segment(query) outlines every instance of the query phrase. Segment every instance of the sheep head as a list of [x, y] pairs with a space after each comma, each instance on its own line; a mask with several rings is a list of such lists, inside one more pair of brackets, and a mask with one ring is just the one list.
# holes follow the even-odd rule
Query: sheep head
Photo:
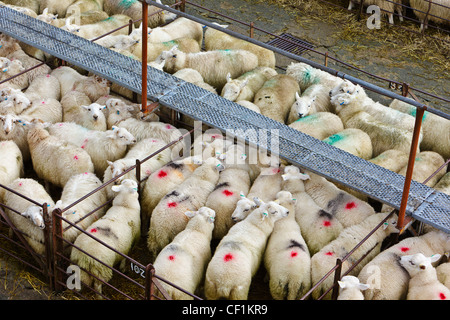
[[227, 77], [226, 78], [227, 82], [223, 88], [221, 94], [222, 97], [231, 101], [236, 101], [243, 88], [248, 84], [248, 79], [242, 80], [234, 79], [234, 81], [231, 77], [230, 73], [227, 73]]
[[300, 96], [297, 91], [295, 96], [296, 100], [293, 104], [291, 108], [293, 111], [296, 117], [299, 119], [308, 115], [309, 115], [312, 108], [313, 107], [316, 100], [316, 96]]
[[302, 180], [306, 180], [310, 179], [310, 175], [301, 173], [299, 168], [295, 166], [288, 166], [284, 168], [284, 175], [283, 173], [282, 178], [284, 181], [291, 180], [298, 180], [296, 179]]
[[416, 253], [418, 254], [402, 256], [400, 259], [400, 263], [407, 271], [410, 275], [412, 277], [422, 272], [430, 270], [434, 268], [432, 264], [437, 261], [441, 258], [441, 254], [435, 254], [429, 257], [427, 257], [421, 253]]
[[106, 108], [106, 106], [98, 104], [99, 103], [93, 103], [87, 106], [82, 106], [82, 108], [88, 112], [91, 116], [93, 120], [93, 121], [97, 121], [100, 119], [104, 119], [105, 117], [103, 110], [107, 109]]
[[276, 221], [289, 215], [289, 210], [275, 201], [270, 201], [266, 203], [265, 203], [260, 206], [261, 211], [262, 219], [268, 218], [274, 221]]
[[21, 215], [29, 219], [37, 226], [41, 229], [44, 229], [45, 227], [43, 216], [43, 211], [42, 207], [33, 205], [28, 208], [25, 212], [21, 213]]
[[213, 209], [206, 207], [202, 207], [197, 211], [186, 211], [185, 214], [187, 217], [192, 218], [198, 215], [203, 217], [206, 221], [210, 223], [214, 223], [215, 219], [215, 212]]
[[362, 291], [370, 288], [371, 287], [367, 284], [360, 283], [359, 279], [357, 277], [348, 275], [343, 277], [338, 282], [340, 289], [340, 293], [344, 289], [350, 289], [354, 288]]
[[118, 127], [116, 126], [112, 126], [112, 129], [107, 131], [107, 136], [111, 139], [118, 140], [121, 144], [126, 145], [130, 145], [136, 143], [136, 138], [125, 128]]
[[231, 217], [234, 222], [238, 222], [243, 220], [244, 219], [250, 214], [252, 210], [256, 209], [258, 206], [256, 202], [250, 199], [248, 199], [241, 191], [240, 196], [240, 200], [237, 202], [236, 207]]
[[112, 191], [117, 192], [123, 192], [132, 193], [136, 193], [138, 189], [138, 185], [136, 181], [129, 179], [124, 179], [121, 183], [120, 185], [115, 185], [111, 187]]

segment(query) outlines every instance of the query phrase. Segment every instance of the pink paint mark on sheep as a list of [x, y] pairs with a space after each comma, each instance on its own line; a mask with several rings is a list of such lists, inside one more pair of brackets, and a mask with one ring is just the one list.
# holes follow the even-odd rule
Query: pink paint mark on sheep
[[352, 202], [347, 203], [345, 207], [345, 209], [349, 210], [357, 207], [356, 203], [352, 201]]
[[151, 170], [148, 169], [144, 172], [148, 175], [152, 174], [151, 173]]
[[299, 254], [295, 251], [291, 251], [290, 256], [293, 258], [297, 256]]
[[446, 298], [445, 294], [441, 292], [440, 294], [439, 292], [439, 296], [441, 300], [445, 300]]
[[50, 76], [50, 74], [47, 74], [46, 77], [49, 78]]
[[97, 231], [97, 229], [95, 228], [93, 228], [89, 231], [92, 233], [96, 233]]
[[334, 253], [330, 251], [329, 251], [325, 253], [326, 254], [324, 255], [333, 256]]
[[79, 159], [77, 155], [75, 155], [73, 159], [76, 160], [78, 160]]
[[234, 258], [232, 254], [231, 253], [227, 253], [224, 257], [223, 260], [226, 262], [230, 261]]
[[175, 202], [171, 202], [166, 205], [170, 208], [177, 207], [177, 203]]
[[20, 184], [19, 182], [19, 186], [22, 186], [23, 185], [22, 181]]
[[402, 247], [399, 249], [403, 252], [406, 252], [410, 250], [410, 248], [406, 247]]
[[160, 170], [157, 176], [159, 177], [157, 178], [162, 178], [167, 176], [167, 173], [165, 171], [161, 170]]
[[174, 255], [170, 255], [168, 258], [168, 260], [173, 261], [175, 260], [175, 256]]
[[233, 195], [234, 193], [226, 189], [222, 192], [225, 196], [227, 196], [228, 197]]
[[173, 127], [169, 124], [167, 124], [165, 128], [168, 129], [172, 129]]
[[61, 127], [65, 124], [63, 123], [59, 123], [58, 126]]
[[45, 101], [42, 101], [42, 104], [45, 104]]
[[331, 226], [331, 222], [327, 220], [326, 219], [323, 223], [323, 226], [327, 227]]

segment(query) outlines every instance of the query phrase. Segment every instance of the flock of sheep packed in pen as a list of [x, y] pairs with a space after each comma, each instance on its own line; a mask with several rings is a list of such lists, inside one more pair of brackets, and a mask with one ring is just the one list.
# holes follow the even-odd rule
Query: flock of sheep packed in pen
[[[192, 143], [202, 151], [174, 158], [184, 148], [182, 140], [142, 164], [141, 177], [146, 179], [139, 191], [134, 169], [64, 213], [65, 218], [126, 256], [141, 239], [147, 242], [148, 254], [158, 275], [192, 293], [198, 293], [208, 299], [247, 299], [253, 276], [264, 266], [272, 299], [300, 299], [343, 257], [393, 210], [386, 205], [375, 206], [367, 197], [258, 150], [256, 164], [247, 160], [248, 147], [229, 141], [219, 133], [205, 133]], [[49, 206], [49, 211], [69, 205], [171, 142], [181, 137], [182, 131], [151, 113], [146, 115], [133, 100], [131, 91], [75, 67], [61, 66], [52, 68], [45, 64], [2, 84], [0, 88], [0, 184]], [[283, 73], [276, 71], [274, 52], [165, 11], [149, 17], [148, 64], [359, 157], [405, 176], [415, 120], [415, 108], [395, 99], [388, 106], [372, 100], [362, 87], [302, 63], [292, 62]], [[398, 231], [396, 214], [361, 245], [343, 265], [344, 273], [354, 261], [364, 258], [349, 274], [341, 279], [338, 299], [450, 299], [450, 235], [426, 225], [422, 234], [408, 236], [385, 250], [381, 250], [383, 241]], [[141, 17], [141, 3], [137, 1], [101, 0], [26, 0], [14, 2], [23, 7], [0, 3], [90, 40]], [[450, 158], [450, 121], [425, 111], [413, 176], [414, 180], [423, 182]], [[44, 253], [42, 208], [32, 205], [15, 194], [0, 187], [0, 203], [23, 214], [4, 209], [16, 227], [23, 231], [30, 246], [38, 253]], [[0, 38], [0, 81], [53, 57], [1, 33]], [[131, 33], [125, 28], [96, 41], [100, 45], [141, 61], [143, 29], [137, 22]], [[64, 238], [109, 265], [123, 267], [124, 259], [77, 229], [71, 228], [63, 234]], [[113, 271], [75, 248], [66, 253], [72, 262], [106, 282], [111, 280]], [[450, 176], [445, 167], [425, 184], [450, 195]], [[82, 270], [82, 282], [102, 292], [102, 282]], [[330, 276], [311, 295], [315, 300], [333, 284]], [[170, 286], [163, 285], [173, 299], [193, 298]], [[112, 203], [84, 219], [84, 215], [112, 199]], [[56, 200], [49, 190], [48, 186], [61, 191]], [[150, 6], [149, 13], [160, 9]]]

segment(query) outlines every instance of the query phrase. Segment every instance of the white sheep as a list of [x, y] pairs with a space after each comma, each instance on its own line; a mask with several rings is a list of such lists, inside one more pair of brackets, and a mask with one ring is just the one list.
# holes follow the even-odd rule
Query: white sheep
[[116, 30], [118, 28], [129, 23], [130, 17], [126, 15], [120, 14], [110, 15], [107, 19], [90, 24], [86, 24], [79, 26], [76, 24], [71, 24], [70, 19], [66, 19], [67, 22], [63, 29], [65, 28], [69, 29], [68, 31], [73, 33], [85, 39], [92, 40], [103, 35], [104, 34], [115, 30], [112, 35], [124, 34], [124, 35], [128, 34], [127, 28]]
[[2, 33], [1, 35], [0, 33], [0, 56], [2, 57], [6, 57], [12, 53], [16, 51], [21, 50], [21, 48], [18, 41], [12, 37]]
[[[128, 16], [134, 21], [138, 20], [142, 18], [142, 5], [139, 1], [135, 0], [129, 0], [125, 1], [121, 0], [103, 0], [103, 9], [109, 16], [117, 14], [123, 14]], [[156, 27], [164, 23], [165, 23], [166, 14], [158, 7], [148, 5], [148, 23], [149, 27]], [[161, 12], [155, 13], [159, 11]]]
[[34, 18], [38, 17], [37, 16], [37, 12], [39, 4], [37, 1], [31, 0], [33, 1], [26, 1], [29, 3], [21, 3], [25, 6], [19, 5], [21, 6], [17, 6], [9, 4], [5, 4], [4, 2], [0, 2], [0, 4], [30, 16]]
[[[124, 270], [126, 260], [123, 256], [116, 253], [100, 243], [96, 239], [100, 240], [106, 243], [122, 254], [126, 256], [136, 242], [140, 239], [140, 207], [137, 189], [137, 183], [126, 178], [121, 184], [113, 187], [113, 191], [116, 193], [111, 207], [102, 218], [98, 220], [88, 227], [87, 232], [95, 238], [93, 238], [82, 232], [76, 239], [70, 257], [72, 263], [81, 268], [81, 281], [90, 287], [93, 283], [95, 289], [101, 294], [102, 292], [102, 284], [109, 281], [113, 275], [112, 267], [120, 262], [120, 270]], [[83, 270], [89, 271], [94, 277]], [[76, 248], [82, 249], [85, 253], [82, 252]], [[97, 261], [98, 258], [101, 262]]]
[[124, 157], [126, 154], [129, 146], [137, 142], [136, 140], [126, 129], [113, 126], [111, 130], [104, 131], [92, 130], [88, 130], [84, 127], [75, 123], [67, 123], [56, 123], [47, 128], [50, 134], [59, 138], [85, 150], [89, 154], [94, 165], [94, 171], [98, 177], [102, 177], [108, 165], [107, 160], [114, 162], [114, 161]]
[[[155, 61], [162, 52], [170, 49], [174, 46], [178, 46], [179, 50], [186, 53], [192, 53], [201, 51], [201, 44], [196, 40], [192, 38], [186, 37], [178, 38], [169, 41], [157, 42], [147, 42], [147, 62], [150, 63]], [[142, 61], [142, 43], [141, 41], [136, 44], [130, 48], [131, 54], [139, 60]], [[136, 40], [136, 37], [132, 38]], [[137, 38], [141, 40], [141, 37]]]
[[40, 99], [33, 100], [31, 106], [23, 111], [20, 115], [22, 119], [30, 121], [33, 119], [38, 119], [44, 122], [52, 123], [61, 122], [63, 119], [63, 111], [61, 103], [57, 100], [53, 98], [42, 98]]
[[61, 0], [63, 1], [55, 0], [40, 0], [40, 8], [39, 13], [41, 13], [46, 9], [48, 10], [45, 12], [56, 14], [61, 17], [65, 17], [67, 8], [69, 6], [77, 0]]
[[[441, 263], [439, 266], [436, 267], [436, 271], [438, 279], [438, 280], [448, 288], [450, 289], [450, 265], [449, 261]], [[448, 260], [449, 253], [447, 251], [445, 254]]]
[[[19, 148], [15, 142], [10, 140], [0, 141], [0, 184], [5, 186], [24, 175], [24, 167], [22, 154]], [[2, 202], [3, 196], [5, 189], [0, 188], [0, 202]]]
[[439, 191], [450, 195], [450, 173], [448, 172], [441, 177], [439, 181], [435, 184], [433, 188]]
[[[29, 55], [21, 49], [20, 50], [16, 50], [7, 56], [8, 59], [13, 60], [19, 60], [22, 64], [25, 69], [29, 69], [36, 66], [36, 65], [41, 64], [41, 61]], [[38, 76], [42, 74], [48, 74], [51, 72], [51, 68], [46, 64], [44, 64], [34, 69], [27, 71], [28, 82], [30, 83]]]
[[153, 210], [163, 197], [174, 189], [193, 173], [196, 168], [201, 165], [201, 161], [195, 157], [187, 157], [182, 159], [171, 161], [158, 170], [153, 172], [148, 178], [143, 188], [141, 201], [142, 209], [142, 226], [145, 233], [148, 231], [150, 218]]
[[243, 50], [218, 50], [194, 53], [185, 53], [179, 50], [177, 46], [173, 46], [170, 50], [162, 52], [158, 59], [164, 60], [164, 71], [172, 74], [183, 68], [191, 68], [197, 70], [202, 76], [205, 82], [216, 88], [220, 92], [227, 81], [228, 72], [232, 78], [238, 77], [244, 73], [257, 67], [257, 58], [253, 53]]
[[408, 288], [407, 300], [450, 300], [450, 289], [438, 281], [436, 270], [432, 264], [441, 258], [441, 254], [434, 254], [429, 257], [427, 257], [421, 253], [418, 253], [413, 255], [402, 256], [399, 261], [400, 265], [408, 272], [411, 277]]
[[[106, 192], [104, 188], [78, 203], [63, 213], [63, 217], [80, 228], [84, 230], [94, 222], [103, 216], [106, 211], [106, 206], [99, 209], [94, 212], [93, 211], [107, 202]], [[68, 180], [62, 191], [60, 199], [55, 204], [54, 209], [63, 209], [77, 201], [102, 185], [101, 181], [95, 174], [86, 172], [74, 175]], [[73, 243], [78, 235], [82, 232], [75, 227], [71, 226], [64, 220], [62, 222], [63, 238]]]
[[304, 182], [305, 190], [317, 204], [336, 218], [342, 225], [345, 228], [361, 222], [375, 213], [374, 209], [366, 202], [361, 200], [345, 191], [337, 187], [331, 182], [328, 181], [323, 177], [311, 172], [306, 172], [310, 178]]
[[0, 115], [0, 122], [1, 126], [0, 135], [0, 140], [11, 140], [15, 142], [19, 148], [22, 153], [23, 161], [27, 163], [30, 159], [30, 155], [29, 146], [27, 140], [27, 135], [29, 127], [29, 123], [12, 114], [5, 115]]
[[310, 253], [312, 255], [319, 251], [324, 246], [336, 238], [344, 228], [337, 218], [329, 212], [318, 205], [305, 190], [304, 181], [309, 179], [309, 175], [301, 173], [298, 167], [294, 166], [287, 166], [284, 170], [282, 186], [282, 190], [289, 191], [296, 200], [295, 211], [295, 218], [300, 227], [302, 235], [306, 242]]
[[[187, 82], [189, 82], [215, 94], [217, 94], [217, 93], [216, 89], [204, 81], [202, 76], [201, 75], [197, 70], [190, 68], [184, 68], [174, 73], [173, 76], [174, 76], [183, 80]], [[183, 115], [182, 116], [183, 121], [188, 123], [192, 122], [193, 125], [193, 120], [190, 118]]]
[[336, 300], [364, 300], [364, 296], [361, 291], [368, 289], [369, 285], [361, 283], [357, 277], [349, 275], [343, 277], [338, 281], [339, 287], [339, 294]]
[[291, 107], [287, 123], [290, 124], [299, 119], [306, 116], [319, 112], [327, 112], [334, 113], [335, 109], [330, 100], [329, 92], [328, 88], [319, 83], [320, 84], [314, 84], [310, 86], [304, 91], [302, 92], [301, 97], [297, 92], [295, 102]]
[[334, 76], [329, 73], [319, 69], [313, 67], [305, 63], [301, 62], [292, 62], [286, 69], [286, 74], [294, 77], [299, 84], [302, 93], [310, 86], [316, 84], [321, 84], [330, 90], [334, 88], [338, 85], [344, 80], [340, 78], [335, 76]]
[[290, 211], [273, 201], [264, 203], [258, 208], [253, 211], [241, 221], [231, 227], [229, 231], [222, 239], [218, 245], [211, 260], [208, 265], [205, 277], [205, 295], [208, 300], [216, 300], [222, 298], [233, 300], [242, 300], [247, 299], [252, 278], [256, 273], [263, 259], [263, 253], [268, 239], [273, 230], [276, 221], [287, 216]]
[[281, 191], [282, 175], [283, 171], [278, 167], [269, 167], [265, 168], [262, 168], [260, 174], [256, 178], [251, 185], [247, 195], [248, 198], [252, 199], [257, 196], [260, 199], [264, 202], [272, 201], [276, 199], [276, 196], [279, 191]]
[[403, 168], [407, 166], [409, 155], [399, 150], [391, 149], [385, 151], [377, 156], [369, 160], [371, 162], [386, 169], [390, 170], [397, 173]]
[[24, 92], [28, 99], [32, 101], [34, 100], [46, 98], [51, 98], [59, 101], [61, 98], [61, 89], [59, 81], [56, 77], [50, 74], [41, 74], [34, 78], [30, 83], [28, 87]]
[[39, 177], [56, 186], [63, 188], [72, 175], [87, 172], [94, 173], [94, 167], [90, 157], [86, 151], [79, 147], [74, 146], [55, 137], [50, 135], [48, 131], [45, 129], [43, 124], [38, 123], [29, 129], [27, 136], [33, 167], [36, 173]]
[[[107, 161], [108, 165], [104, 173], [103, 178], [104, 184], [114, 178], [117, 178], [114, 183], [116, 184], [120, 183], [123, 179], [129, 179], [137, 181], [136, 173], [136, 169], [134, 169], [124, 175], [117, 177], [131, 167], [136, 165], [136, 160], [142, 160], [155, 153], [166, 145], [162, 140], [153, 138], [148, 138], [137, 142], [131, 147], [124, 157], [114, 161]], [[145, 178], [166, 164], [171, 160], [171, 153], [169, 149], [164, 149], [140, 165], [141, 179]], [[111, 185], [107, 187], [108, 198], [112, 198]]]
[[295, 129], [311, 136], [317, 139], [322, 140], [344, 130], [344, 126], [341, 119], [336, 114], [328, 112], [320, 112], [311, 114], [301, 118], [289, 124], [289, 127]]
[[386, 249], [374, 258], [359, 272], [358, 277], [361, 282], [371, 285], [369, 289], [365, 290], [364, 295], [366, 300], [404, 300], [407, 296], [409, 276], [399, 264], [399, 260], [401, 256], [421, 253], [428, 256], [437, 253], [443, 255], [449, 247], [450, 243], [450, 235], [438, 230], [439, 231], [431, 231], [420, 236], [414, 236], [406, 238]]
[[[5, 191], [4, 198], [4, 204], [20, 213], [17, 213], [5, 208], [5, 212], [15, 227], [19, 229], [32, 249], [42, 256], [46, 253], [43, 229], [45, 228], [43, 213], [43, 207], [37, 206], [20, 196], [9, 191]], [[34, 179], [28, 178], [19, 178], [7, 185], [8, 188], [43, 205], [47, 203], [47, 212], [50, 213], [55, 203], [42, 185]]]
[[[439, 153], [446, 159], [450, 159], [450, 120], [444, 118], [429, 112], [425, 110], [422, 120], [422, 126], [423, 138], [420, 144], [421, 151], [434, 151]], [[416, 108], [404, 102], [394, 99], [389, 105], [390, 108], [406, 113], [414, 117], [416, 116]]]
[[[380, 11], [382, 15], [388, 15], [388, 20], [390, 24], [394, 24], [394, 14], [398, 14], [400, 21], [403, 21], [403, 8], [402, 4], [403, 0], [384, 1], [376, 0], [366, 0], [363, 2], [365, 6], [375, 5], [379, 7], [381, 11]], [[349, 3], [348, 10], [352, 10], [352, 9], [355, 4], [359, 4], [362, 2], [359, 0], [350, 0]]]
[[[4, 81], [20, 73], [21, 72], [25, 71], [25, 68], [20, 60], [11, 60], [7, 58], [0, 57], [0, 81]], [[7, 81], [2, 84], [9, 85], [22, 90], [28, 87], [29, 83], [29, 79], [27, 73], [21, 75]]]
[[207, 159], [187, 178], [177, 187], [163, 197], [154, 209], [151, 216], [147, 242], [147, 246], [153, 259], [156, 257], [160, 250], [164, 247], [181, 231], [185, 228], [187, 221], [184, 212], [189, 211], [195, 211], [199, 208], [205, 205], [208, 196], [213, 190], [216, 185], [219, 178], [219, 173], [223, 168], [223, 164], [217, 159], [213, 157]]
[[[378, 213], [368, 217], [360, 223], [344, 229], [337, 238], [325, 246], [318, 252], [313, 255], [311, 259], [311, 276], [313, 285], [317, 283], [321, 279], [336, 265], [336, 259], [342, 259], [373, 230], [387, 217], [387, 213]], [[357, 275], [362, 268], [380, 252], [381, 244], [384, 239], [391, 234], [400, 231], [396, 228], [397, 216], [391, 217], [368, 238], [352, 253], [351, 257], [342, 263], [342, 272], [347, 272], [354, 262], [366, 255], [350, 272], [349, 275]], [[333, 278], [328, 276], [313, 292], [311, 296], [315, 299], [319, 298], [325, 291], [332, 286]], [[329, 292], [324, 298], [330, 297]]]
[[[224, 50], [231, 49], [238, 50], [236, 49], [245, 50], [251, 52], [258, 57], [258, 66], [264, 67], [275, 68], [276, 61], [274, 52], [270, 50], [244, 40], [236, 38], [221, 31], [214, 28], [207, 27], [204, 36], [205, 50], [209, 51], [214, 50]], [[214, 23], [223, 28], [227, 28], [227, 25], [221, 25]]]
[[311, 259], [309, 251], [301, 232], [300, 228], [295, 219], [296, 213], [296, 200], [290, 192], [286, 191], [280, 191], [277, 195], [277, 199], [282, 206], [289, 210], [288, 217], [283, 218], [275, 222], [274, 228], [268, 240], [264, 255], [264, 265], [269, 277], [269, 284], [271, 295], [275, 300], [296, 300], [303, 296], [310, 288], [311, 284]]
[[14, 115], [18, 115], [31, 106], [31, 102], [24, 93], [17, 89], [10, 87], [5, 87], [1, 89], [2, 91], [3, 101], [0, 102], [0, 114], [4, 115], [9, 113]]
[[82, 126], [87, 129], [99, 131], [107, 131], [107, 120], [104, 111], [107, 106], [96, 103], [92, 103], [88, 105], [82, 105], [77, 108], [73, 108], [63, 114], [63, 122], [73, 122], [78, 124]]
[[140, 41], [136, 39], [134, 39], [128, 35], [121, 34], [119, 35], [108, 35], [95, 41], [95, 43], [102, 46], [106, 48], [114, 48], [122, 50], [126, 50], [130, 52], [131, 54], [132, 49], [130, 49]]
[[410, 0], [410, 5], [413, 10], [414, 14], [418, 17], [421, 23], [420, 30], [421, 31], [423, 30], [426, 17], [428, 21], [432, 21], [439, 24], [449, 24], [450, 16], [450, 4], [448, 0], [433, 0], [432, 2], [417, 0]]
[[171, 22], [165, 26], [153, 28], [150, 32], [148, 36], [148, 41], [156, 43], [165, 42], [171, 41], [180, 38], [190, 38], [196, 40], [200, 47], [201, 48], [203, 37], [203, 28], [201, 24], [187, 18], [181, 17]]
[[371, 138], [367, 133], [359, 129], [355, 128], [347, 128], [322, 140], [322, 141], [352, 154], [363, 159], [367, 160], [371, 159], [373, 154]]
[[[211, 258], [211, 248], [210, 244], [214, 227], [215, 211], [207, 207], [201, 207], [197, 212], [188, 211], [184, 213], [189, 219], [185, 229], [176, 235], [172, 242], [162, 249], [153, 263], [156, 275], [182, 288], [188, 292], [194, 293], [203, 279], [207, 265]], [[183, 300], [193, 299], [193, 297], [182, 292], [172, 286], [168, 286], [161, 283], [172, 299]]]
[[279, 74], [272, 77], [264, 83], [262, 87], [256, 93], [253, 101], [259, 108], [262, 114], [268, 117], [284, 124], [287, 120], [291, 107], [295, 100], [296, 94], [300, 92], [300, 88], [296, 80], [291, 76], [284, 74]]
[[223, 88], [222, 87], [221, 96], [231, 101], [240, 101], [242, 100], [253, 101], [256, 93], [264, 84], [270, 78], [277, 75], [277, 73], [273, 68], [265, 67], [258, 67], [253, 70], [247, 72], [235, 79], [232, 79], [230, 74], [227, 74], [227, 82]]
[[[444, 165], [445, 161], [441, 155], [435, 152], [431, 151], [422, 151], [416, 155], [412, 176], [412, 179], [422, 183], [432, 175], [439, 168]], [[446, 167], [445, 167], [439, 171], [430, 179], [428, 181], [425, 185], [432, 187], [446, 174]], [[406, 177], [407, 166], [406, 164], [398, 173]]]
[[245, 100], [239, 100], [241, 101], [236, 101], [236, 103], [253, 111], [257, 113], [261, 113], [261, 111], [259, 107], [255, 104], [252, 102]]

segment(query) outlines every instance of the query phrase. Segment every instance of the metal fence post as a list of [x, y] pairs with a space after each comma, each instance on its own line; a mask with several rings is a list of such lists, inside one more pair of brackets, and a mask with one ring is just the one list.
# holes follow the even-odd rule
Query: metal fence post
[[336, 258], [336, 263], [337, 267], [335, 271], [333, 283], [332, 300], [337, 300], [337, 299], [339, 292], [339, 286], [337, 285], [337, 281], [339, 281], [341, 277], [342, 264], [342, 260], [338, 258], [337, 260]]
[[60, 284], [62, 281], [63, 277], [59, 269], [59, 268], [63, 268], [61, 260], [58, 256], [59, 254], [63, 254], [63, 248], [62, 233], [63, 235], [62, 226], [62, 222], [61, 218], [62, 216], [62, 212], [60, 208], [58, 208], [52, 211], [52, 219], [53, 227], [52, 231], [53, 241], [53, 247], [54, 279], [54, 283], [55, 291], [62, 291], [64, 287]]

